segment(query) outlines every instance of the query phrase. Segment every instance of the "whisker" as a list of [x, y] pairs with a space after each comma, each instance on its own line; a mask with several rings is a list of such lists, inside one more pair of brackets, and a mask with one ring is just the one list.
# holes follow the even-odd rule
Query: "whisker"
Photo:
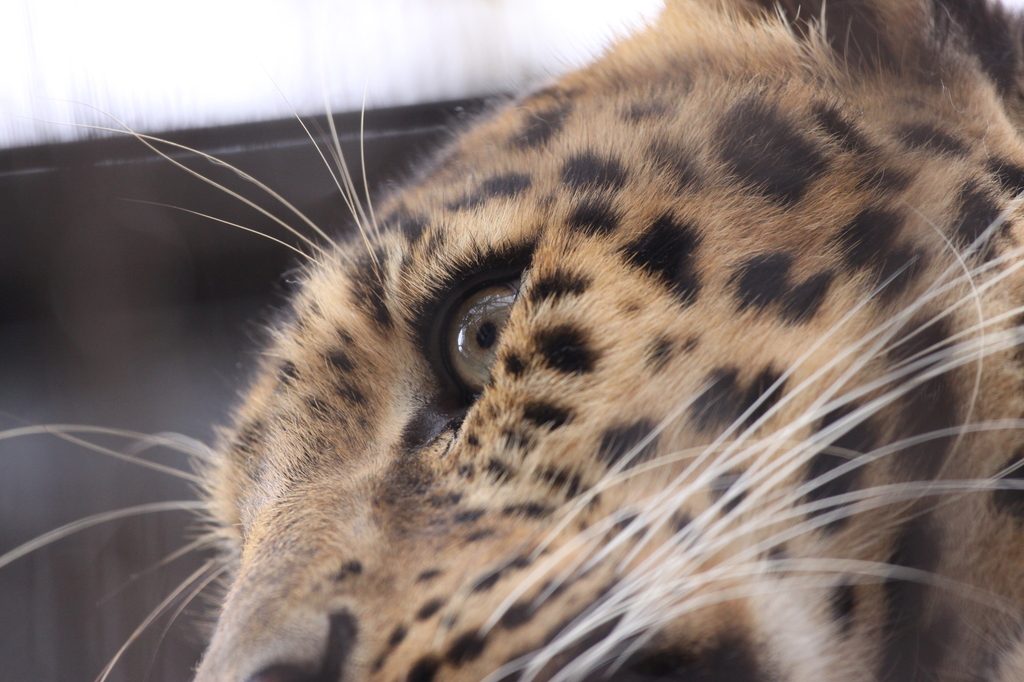
[[[354, 190], [341, 152], [339, 142], [335, 161], [343, 171], [348, 192], [342, 187], [337, 176], [322, 151], [319, 144], [311, 133], [308, 127], [276, 82], [264, 68], [264, 72], [271, 81], [282, 99], [289, 108], [293, 116], [302, 128], [326, 167], [339, 192], [347, 206], [355, 222], [375, 268], [379, 267], [376, 256], [369, 242], [364, 225], [366, 219]], [[333, 130], [333, 117], [328, 106], [326, 113]]]
[[259, 236], [285, 247], [302, 257], [322, 266], [322, 262], [304, 252], [300, 249], [282, 240], [255, 229], [201, 212], [186, 208], [155, 201], [125, 198], [122, 201], [133, 203], [155, 206], [183, 212], [224, 224]]
[[[107, 664], [93, 682], [104, 682], [109, 676], [114, 667], [127, 649], [149, 626], [152, 622], [158, 618], [168, 609], [181, 594], [197, 581], [202, 580], [207, 572], [215, 568], [214, 577], [225, 570], [225, 566], [218, 566], [219, 560], [211, 559], [189, 576], [162, 601], [150, 613], [132, 633]], [[203, 588], [213, 579], [212, 578], [204, 583]]]
[[136, 457], [130, 454], [111, 449], [69, 434], [67, 431], [104, 434], [127, 437], [142, 441], [150, 441], [155, 444], [189, 454], [196, 454], [193, 450], [169, 440], [162, 440], [158, 442], [151, 437], [144, 434], [115, 429], [74, 425], [62, 425], [58, 424], [11, 428], [0, 432], [0, 441], [23, 436], [47, 434], [89, 450], [178, 478], [197, 483], [201, 483], [201, 478], [194, 474], [172, 467]]
[[135, 581], [155, 571], [196, 550], [214, 544], [217, 540], [215, 536], [206, 535], [184, 545], [143, 570], [132, 574], [118, 586], [97, 600], [96, 605], [99, 606], [115, 596]]
[[175, 511], [204, 510], [209, 508], [209, 504], [203, 501], [187, 500], [177, 500], [144, 504], [100, 513], [77, 520], [50, 531], [16, 547], [0, 556], [0, 569], [18, 559], [51, 543], [96, 525], [120, 519], [152, 513]]
[[[160, 646], [165, 639], [171, 627], [184, 610], [204, 589], [228, 570], [228, 565], [224, 564], [198, 582], [194, 588], [182, 599], [180, 604], [175, 610], [162, 630], [157, 640], [157, 643], [153, 650], [146, 672], [143, 678], [143, 682], [149, 679], [153, 667], [156, 661], [158, 651]], [[126, 641], [126, 645], [131, 643]]]
[[326, 234], [301, 211], [273, 189], [236, 167], [214, 156], [196, 149], [158, 137], [136, 132], [111, 115], [87, 104], [73, 102], [94, 109], [118, 123], [122, 128], [93, 125], [68, 123], [57, 121], [43, 121], [59, 125], [64, 125], [131, 136], [138, 140], [157, 155], [202, 181], [222, 191], [262, 214], [298, 238], [312, 248], [314, 252], [324, 253], [323, 248], [284, 221], [252, 201], [194, 170], [157, 148], [154, 144], [159, 143], [188, 152], [206, 160], [213, 164], [230, 170], [242, 179], [254, 185], [277, 201], [310, 227], [325, 240], [330, 241]]

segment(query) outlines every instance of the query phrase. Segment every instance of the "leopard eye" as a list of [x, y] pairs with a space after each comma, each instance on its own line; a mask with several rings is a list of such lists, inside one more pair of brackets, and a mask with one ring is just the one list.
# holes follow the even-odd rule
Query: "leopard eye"
[[519, 294], [520, 281], [516, 280], [485, 287], [475, 292], [461, 303], [450, 322], [447, 336], [448, 354], [451, 366], [458, 380], [472, 393], [480, 393], [488, 381], [494, 362], [498, 339], [508, 319], [511, 309]]

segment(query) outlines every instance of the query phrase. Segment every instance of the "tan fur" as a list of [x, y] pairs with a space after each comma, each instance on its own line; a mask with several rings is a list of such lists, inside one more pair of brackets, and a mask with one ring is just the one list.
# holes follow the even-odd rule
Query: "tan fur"
[[[582, 70], [495, 113], [463, 134], [428, 172], [377, 208], [384, 229], [372, 238], [376, 266], [360, 239], [332, 248], [308, 268], [290, 320], [279, 328], [206, 481], [233, 578], [197, 681], [244, 680], [273, 665], [291, 665], [315, 677], [329, 648], [329, 614], [347, 613], [358, 626], [341, 666], [344, 680], [482, 680], [508, 662], [541, 650], [520, 679], [583, 679], [644, 658], [634, 652], [678, 652], [681, 678], [721, 666], [723, 649], [750, 659], [751, 680], [887, 680], [917, 664], [924, 680], [1021, 680], [1024, 666], [1015, 634], [1024, 604], [1024, 525], [994, 505], [993, 481], [1024, 440], [1015, 424], [977, 431], [965, 427], [1024, 415], [1023, 370], [1012, 349], [1022, 299], [1020, 206], [988, 170], [993, 159], [1024, 166], [1024, 144], [995, 88], [957, 41], [933, 41], [923, 2], [878, 2], [882, 41], [896, 41], [897, 65], [875, 68], [836, 48], [814, 20], [805, 35], [759, 3], [675, 1], [657, 23]], [[458, 426], [413, 447], [402, 445], [403, 430], [445, 392], [423, 352], [415, 307], [443, 287], [438, 277], [527, 242], [534, 245], [519, 300], [502, 335], [492, 380]], [[944, 460], [925, 476], [891, 454], [863, 464], [856, 492], [873, 491], [836, 533], [822, 532], [824, 518], [796, 511], [809, 460], [829, 443], [812, 444], [824, 415], [845, 402], [864, 409], [845, 431], [868, 419], [879, 449], [908, 436], [908, 420], [930, 418], [946, 400], [957, 430]], [[722, 123], [739, 103], [753, 98], [780, 113], [827, 161], [792, 203], [776, 201], [739, 181], [721, 155]], [[854, 268], [838, 232], [868, 207], [903, 216], [890, 248], [913, 247], [920, 257], [908, 288], [888, 298], [874, 262]], [[656, 276], [629, 263], [624, 251], [666, 214], [700, 233], [692, 269], [701, 289], [686, 306]], [[789, 289], [828, 272], [827, 294], [805, 319], [785, 318], [787, 298], [740, 309], [736, 272], [753, 257], [790, 253]], [[750, 431], [736, 412], [709, 430], [693, 413], [721, 368], [731, 368], [740, 394], [768, 367], [784, 382], [781, 399]], [[964, 186], [970, 182], [1009, 219], [972, 253], [953, 234]], [[603, 432], [640, 421], [655, 425], [653, 455], [632, 468], [610, 467], [597, 456]], [[594, 366], [588, 372], [556, 372], [538, 349], [538, 334], [566, 324], [582, 332]], [[566, 159], [583, 152], [618, 159], [626, 177], [617, 190], [572, 188], [561, 179]], [[918, 367], [901, 381], [892, 349], [944, 328], [946, 365]], [[581, 201], [604, 199], [621, 219], [607, 234], [584, 234], [567, 226]], [[450, 205], [478, 191], [486, 179], [512, 172], [530, 176], [528, 189], [456, 211]], [[907, 146], [900, 131], [915, 123], [932, 125], [963, 141], [962, 154]], [[534, 284], [557, 271], [575, 273], [590, 283], [583, 294], [533, 302]], [[686, 190], [649, 149], [656, 140], [687, 152], [700, 179]], [[520, 149], [509, 138], [561, 106], [569, 112], [548, 143]], [[823, 104], [857, 127], [867, 150], [853, 153], [816, 121]], [[565, 407], [572, 417], [557, 427], [529, 423], [523, 410], [537, 402]], [[390, 325], [374, 320], [366, 290], [378, 266]], [[895, 598], [912, 605], [908, 634], [887, 630]], [[915, 551], [918, 533], [935, 562], [899, 567], [899, 551]], [[855, 605], [844, 622], [830, 605], [842, 584]], [[662, 368], [651, 363], [651, 347], [660, 338], [674, 345]], [[404, 234], [411, 214], [431, 223], [415, 241]], [[604, 628], [565, 624], [590, 607]], [[516, 625], [501, 616], [532, 601], [535, 612]], [[415, 615], [435, 598], [444, 604], [422, 619]], [[718, 497], [727, 480], [744, 498]], [[938, 660], [911, 661], [913, 645]], [[580, 645], [572, 629], [601, 634]], [[513, 355], [525, 367], [516, 375], [505, 362]], [[673, 525], [683, 513], [693, 521], [681, 532]], [[353, 369], [329, 363], [341, 351]], [[637, 105], [658, 115], [628, 117]]]

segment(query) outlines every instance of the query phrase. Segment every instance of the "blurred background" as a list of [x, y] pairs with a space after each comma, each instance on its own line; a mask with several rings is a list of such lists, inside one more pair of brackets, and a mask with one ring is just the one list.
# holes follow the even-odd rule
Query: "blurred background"
[[[348, 212], [316, 147], [296, 120], [299, 114], [323, 149], [329, 109], [358, 185], [362, 185], [360, 138], [371, 197], [406, 178], [418, 162], [491, 102], [563, 72], [655, 13], [660, 2], [570, 2], [558, 0], [347, 0], [144, 3], [0, 0], [0, 263], [0, 681], [94, 680], [150, 613], [209, 557], [197, 551], [173, 557], [196, 536], [194, 513], [161, 507], [96, 524], [24, 555], [19, 548], [51, 530], [110, 511], [197, 498], [188, 480], [110, 457], [56, 432], [119, 452], [137, 452], [139, 443], [122, 436], [67, 431], [60, 425], [82, 425], [169, 436], [189, 448], [212, 442], [214, 425], [224, 423], [259, 349], [261, 323], [283, 302], [301, 258], [284, 246], [198, 214], [242, 225], [295, 245], [298, 241], [269, 217], [187, 171], [221, 183], [306, 234], [309, 230], [261, 190], [193, 152], [163, 143], [164, 159], [134, 137], [97, 128], [133, 129], [220, 158], [282, 194], [330, 235], [349, 229]], [[202, 649], [210, 601], [202, 595], [185, 606], [178, 600], [126, 650], [108, 680], [187, 681]], [[188, 472], [189, 456], [162, 446], [139, 453], [149, 461]]]

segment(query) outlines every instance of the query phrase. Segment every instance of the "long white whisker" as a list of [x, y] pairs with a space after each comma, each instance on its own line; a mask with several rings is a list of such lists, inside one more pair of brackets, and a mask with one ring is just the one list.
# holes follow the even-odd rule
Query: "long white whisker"
[[[208, 586], [228, 569], [228, 565], [221, 565], [216, 571], [211, 571], [209, 575], [200, 580], [190, 592], [184, 596], [179, 605], [171, 615], [161, 632], [156, 645], [150, 658], [146, 673], [143, 678], [143, 682], [149, 679], [152, 668], [155, 663], [159, 648], [173, 624], [188, 605]], [[128, 641], [126, 646], [132, 642]]]
[[96, 605], [99, 606], [118, 594], [125, 588], [139, 579], [161, 568], [194, 551], [215, 543], [218, 539], [212, 535], [205, 535], [184, 545], [143, 570], [132, 574], [118, 586], [97, 600]]
[[124, 127], [118, 128], [94, 125], [64, 123], [57, 121], [46, 122], [132, 136], [162, 158], [202, 181], [229, 195], [262, 214], [304, 242], [316, 252], [323, 253], [323, 248], [284, 221], [257, 204], [234, 191], [192, 169], [156, 147], [155, 142], [188, 152], [204, 159], [215, 165], [228, 169], [244, 180], [256, 186], [281, 204], [309, 226], [325, 240], [330, 241], [328, 236], [300, 210], [271, 188], [238, 168], [212, 155], [179, 143], [154, 136], [135, 132], [113, 116], [101, 111], [105, 115]]
[[[205, 563], [185, 580], [162, 601], [150, 613], [134, 631], [119, 649], [96, 678], [94, 682], [105, 682], [114, 667], [127, 649], [149, 626], [155, 620], [160, 617], [181, 594], [197, 581], [202, 580], [206, 573], [214, 569], [214, 577], [224, 570], [224, 566], [218, 566], [219, 561], [214, 558]], [[203, 586], [213, 580], [211, 577]]]
[[[0, 441], [12, 438], [34, 435], [50, 435], [83, 448], [162, 473], [196, 483], [202, 482], [200, 477], [179, 469], [147, 460], [99, 445], [90, 441], [70, 435], [69, 431], [96, 433], [114, 435], [132, 438], [142, 441], [150, 441], [150, 436], [120, 430], [72, 425], [39, 425], [41, 426], [18, 427], [0, 431]], [[156, 444], [191, 454], [195, 454], [192, 450], [168, 440]]]
[[321, 262], [298, 248], [282, 240], [260, 231], [243, 225], [194, 210], [165, 203], [147, 200], [124, 198], [122, 201], [160, 207], [180, 211], [233, 227], [259, 236], [276, 243], [313, 262], [322, 266]]
[[209, 503], [201, 501], [180, 500], [145, 504], [101, 513], [89, 516], [61, 526], [16, 547], [0, 556], [0, 568], [34, 551], [51, 543], [96, 525], [119, 519], [146, 514], [173, 511], [203, 510], [209, 508]]

